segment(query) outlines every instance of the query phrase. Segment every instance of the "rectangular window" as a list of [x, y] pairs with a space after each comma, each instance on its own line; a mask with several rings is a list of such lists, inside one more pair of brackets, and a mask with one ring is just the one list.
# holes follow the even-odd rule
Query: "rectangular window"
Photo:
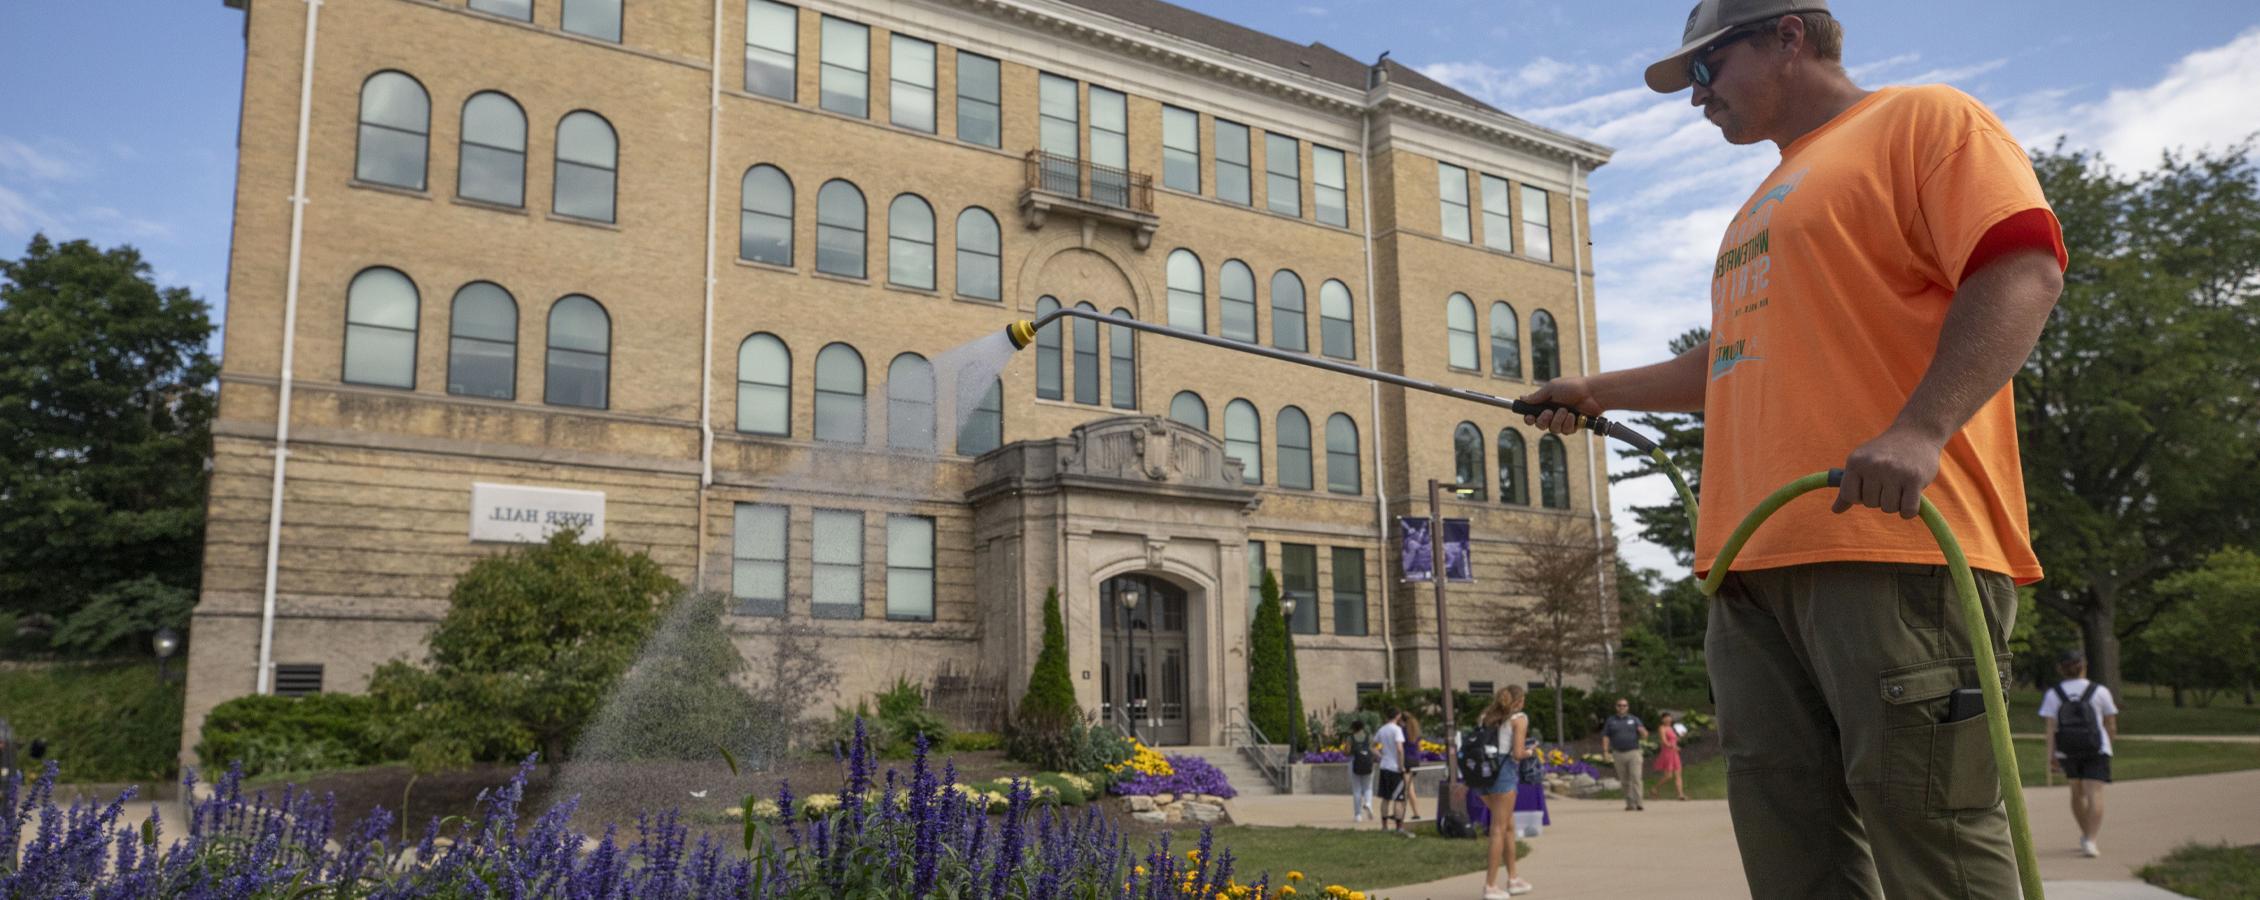
[[1513, 250], [1513, 216], [1509, 204], [1509, 185], [1505, 179], [1485, 174], [1480, 176], [1481, 190], [1480, 200], [1481, 204], [1484, 246], [1505, 251]]
[[1163, 106], [1163, 170], [1165, 187], [1196, 194], [1200, 192], [1200, 146], [1198, 113], [1173, 106]]
[[1368, 634], [1364, 556], [1361, 548], [1332, 547], [1332, 588], [1334, 599], [1334, 630], [1337, 635], [1362, 636]]
[[966, 142], [992, 147], [1001, 147], [1001, 120], [999, 64], [997, 60], [959, 50], [957, 57], [957, 118], [958, 138]]
[[531, 21], [533, 0], [470, 0], [469, 7], [474, 10], [524, 21]]
[[1346, 157], [1343, 151], [1314, 144], [1312, 148], [1313, 162], [1314, 200], [1319, 223], [1343, 227], [1348, 227], [1346, 199]]
[[860, 118], [868, 118], [868, 75], [870, 46], [868, 26], [826, 16], [822, 20], [820, 56], [820, 105], [824, 110]]
[[891, 620], [933, 621], [935, 617], [935, 521], [928, 517], [891, 514], [888, 518], [887, 553], [887, 617]]
[[1316, 634], [1319, 630], [1319, 618], [1317, 604], [1317, 562], [1316, 547], [1311, 545], [1282, 544], [1281, 591], [1282, 603], [1291, 598], [1295, 601], [1294, 610], [1288, 617], [1291, 630], [1298, 634]]
[[1247, 582], [1248, 586], [1248, 593], [1246, 614], [1248, 622], [1252, 624], [1257, 609], [1261, 602], [1261, 581], [1267, 566], [1265, 542], [1259, 541], [1251, 541], [1248, 546]]
[[744, 87], [747, 92], [793, 102], [797, 96], [797, 8], [767, 0], [747, 0]]
[[1075, 161], [1081, 158], [1079, 146], [1079, 102], [1077, 81], [1043, 73], [1039, 87], [1039, 148], [1047, 155], [1042, 170], [1042, 187], [1048, 192], [1069, 196], [1081, 196], [1079, 171]]
[[1469, 200], [1466, 170], [1460, 167], [1438, 162], [1438, 182], [1441, 212], [1441, 232], [1447, 238], [1464, 242], [1471, 240], [1469, 213]]
[[812, 540], [812, 616], [819, 618], [861, 618], [863, 614], [863, 518], [862, 512], [818, 509], [814, 513]]
[[890, 75], [891, 82], [890, 115], [892, 123], [898, 126], [929, 133], [936, 132], [936, 67], [935, 44], [895, 33], [892, 37]]
[[1548, 191], [1524, 184], [1522, 194], [1523, 245], [1525, 254], [1542, 261], [1551, 261], [1553, 257]]
[[786, 611], [788, 509], [779, 505], [740, 503], [735, 506], [732, 588], [736, 615], [781, 616]]
[[1090, 126], [1088, 135], [1092, 167], [1090, 189], [1092, 201], [1116, 207], [1127, 207], [1129, 203], [1126, 98], [1120, 92], [1094, 85], [1089, 88]]
[[1481, 681], [1470, 680], [1468, 690], [1470, 694], [1481, 696], [1490, 696], [1496, 692], [1495, 683], [1487, 680]]
[[1242, 205], [1251, 205], [1250, 132], [1246, 126], [1218, 119], [1214, 121], [1215, 135], [1216, 196], [1222, 200]]
[[565, 31], [615, 43], [620, 42], [623, 0], [565, 0], [562, 6], [560, 26]]
[[1075, 402], [1090, 405], [1100, 404], [1100, 359], [1098, 343], [1098, 322], [1084, 318], [1075, 318], [1074, 323], [1074, 346], [1073, 350]]
[[1296, 139], [1276, 134], [1266, 133], [1267, 180], [1267, 206], [1270, 211], [1299, 217], [1301, 213], [1301, 181], [1299, 151], [1299, 143]]

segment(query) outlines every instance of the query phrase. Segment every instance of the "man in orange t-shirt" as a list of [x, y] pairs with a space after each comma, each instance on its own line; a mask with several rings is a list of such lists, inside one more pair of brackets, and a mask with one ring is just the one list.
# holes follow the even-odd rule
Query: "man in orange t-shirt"
[[[1767, 494], [1798, 477], [1836, 466], [1846, 473], [1832, 506], [1809, 500], [1786, 505], [1742, 549], [1711, 606], [1706, 652], [1724, 735], [1732, 815], [1750, 889], [1756, 897], [2016, 896], [2018, 884], [1984, 721], [1966, 701], [1979, 680], [1939, 547], [1914, 518], [1925, 495], [1941, 510], [1977, 572], [1997, 655], [2015, 616], [2015, 585], [2042, 577], [2029, 537], [2009, 380], [2027, 357], [2060, 292], [2065, 259], [2060, 230], [2024, 153], [1999, 120], [1973, 98], [1946, 86], [1862, 90], [1841, 68], [1842, 29], [1820, 0], [1704, 0], [1688, 18], [1681, 49], [1648, 69], [1647, 85], [1664, 94], [1693, 86], [1692, 100], [1732, 144], [1776, 143], [1782, 160], [1730, 220], [1712, 270], [1710, 343], [1658, 365], [1550, 382], [1525, 398], [1598, 414], [1608, 409], [1704, 413], [1706, 437], [1695, 570], [1707, 575], [1727, 535]], [[1548, 413], [1529, 420], [1550, 430], [1574, 431], [1572, 416]]]

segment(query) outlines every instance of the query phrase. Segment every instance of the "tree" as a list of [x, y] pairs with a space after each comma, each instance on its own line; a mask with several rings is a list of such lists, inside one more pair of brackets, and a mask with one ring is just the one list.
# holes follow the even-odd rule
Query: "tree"
[[1010, 752], [1014, 759], [1050, 768], [1060, 768], [1073, 758], [1076, 750], [1073, 727], [1080, 724], [1081, 716], [1069, 674], [1063, 624], [1056, 587], [1047, 590], [1043, 608], [1042, 646], [1029, 678], [1028, 686], [1016, 713]]
[[[1615, 552], [1613, 538], [1597, 539], [1582, 523], [1567, 517], [1553, 517], [1551, 526], [1542, 526], [1518, 547], [1519, 561], [1507, 567], [1505, 582], [1510, 594], [1531, 597], [1532, 604], [1494, 612], [1493, 630], [1503, 636], [1499, 655], [1508, 662], [1544, 672], [1554, 688], [1557, 722], [1564, 722], [1560, 691], [1566, 675], [1598, 672], [1604, 667], [1599, 648], [1612, 639], [1607, 618], [1592, 600], [1598, 588], [1599, 566]], [[1568, 735], [1556, 735], [1556, 740], [1566, 740]]]
[[1273, 573], [1267, 567], [1260, 582], [1260, 599], [1250, 631], [1250, 662], [1248, 711], [1252, 722], [1269, 740], [1292, 743], [1296, 720], [1301, 718], [1294, 692], [1290, 644], [1280, 600], [1280, 587]]
[[18, 260], [0, 261], [0, 613], [58, 621], [50, 643], [56, 649], [92, 655], [141, 644], [160, 627], [184, 628], [199, 586], [215, 365], [205, 346], [212, 332], [206, 305], [183, 287], [158, 288], [138, 250], [124, 246], [104, 251], [83, 240], [56, 244], [39, 234]]
[[2155, 590], [2158, 578], [2198, 564], [2228, 536], [2252, 533], [2260, 446], [2260, 284], [2260, 189], [2247, 142], [2223, 152], [2166, 153], [2157, 169], [2129, 178], [2115, 173], [2094, 155], [2061, 150], [2034, 153], [2035, 170], [2061, 222], [2070, 259], [2061, 300], [2014, 385], [2033, 538], [2049, 574], [2034, 594], [2040, 608], [2078, 624], [2094, 679], [2121, 684], [2119, 641], [2138, 633], [2172, 606], [2175, 596]]
[[720, 748], [742, 759], [765, 760], [770, 749], [781, 744], [781, 734], [790, 722], [766, 718], [734, 678], [748, 667], [721, 623], [729, 598], [718, 592], [691, 593], [674, 600], [664, 621], [645, 642], [634, 663], [571, 746], [573, 758], [580, 761], [675, 760], [712, 760]]
[[2142, 637], [2154, 655], [2160, 673], [2174, 689], [2178, 706], [2183, 690], [2193, 691], [2198, 706], [2207, 706], [2216, 691], [2242, 689], [2249, 705], [2255, 681], [2260, 681], [2260, 556], [2245, 548], [2231, 547], [2212, 554], [2200, 567], [2162, 579], [2157, 592], [2176, 601], [2160, 615]]
[[370, 690], [384, 706], [411, 761], [422, 771], [457, 766], [476, 760], [507, 760], [537, 748], [554, 768], [631, 664], [681, 588], [647, 554], [626, 552], [610, 540], [583, 544], [571, 529], [475, 563], [453, 586], [449, 609], [428, 640], [428, 671], [395, 660], [373, 673]]
[[[1310, 739], [1307, 710], [1303, 702], [1300, 687], [1299, 662], [1292, 630], [1283, 623], [1280, 631], [1284, 642], [1287, 673], [1287, 692], [1291, 723], [1290, 732], [1287, 739], [1292, 751], [1299, 752], [1308, 747]], [[1304, 598], [1300, 602], [1315, 602], [1315, 598]]]
[[[1700, 412], [1689, 414], [1667, 413], [1644, 413], [1628, 421], [1660, 436], [1657, 445], [1680, 469], [1693, 494], [1699, 498], [1704, 443], [1703, 416]], [[1693, 565], [1693, 540], [1684, 506], [1675, 489], [1669, 501], [1658, 505], [1632, 507], [1642, 538], [1670, 550], [1681, 566]], [[1609, 475], [1611, 484], [1662, 474], [1665, 470], [1648, 453], [1622, 448], [1617, 455], [1634, 463], [1630, 469]], [[1693, 348], [1709, 346], [1710, 332], [1706, 326], [1688, 330], [1668, 342], [1674, 357]]]

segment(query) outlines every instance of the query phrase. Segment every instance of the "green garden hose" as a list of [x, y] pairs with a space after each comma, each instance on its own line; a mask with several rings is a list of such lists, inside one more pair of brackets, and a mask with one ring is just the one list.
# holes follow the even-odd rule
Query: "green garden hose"
[[[1988, 730], [2024, 896], [2028, 900], [2042, 900], [2043, 892], [2009, 727], [2008, 712], [1978, 589], [1962, 547], [1936, 508], [1927, 497], [1921, 499], [1920, 515], [1947, 560], [1962, 607], [1962, 619], [1973, 650], [1988, 723]], [[1804, 476], [1773, 492], [1743, 519], [1724, 544], [1701, 588], [1705, 596], [1715, 596], [1733, 561], [1758, 526], [1789, 501], [1810, 491], [1841, 485], [1843, 470], [1834, 469]], [[1650, 451], [1680, 491], [1692, 531], [1697, 515], [1695, 502], [1680, 473], [1660, 450]]]

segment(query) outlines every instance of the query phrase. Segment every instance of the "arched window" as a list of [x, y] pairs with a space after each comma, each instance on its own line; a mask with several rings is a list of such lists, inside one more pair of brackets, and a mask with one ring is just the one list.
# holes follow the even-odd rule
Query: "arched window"
[[452, 301], [448, 385], [449, 394], [507, 400], [514, 399], [517, 327], [517, 308], [513, 297], [498, 285], [484, 281], [467, 284], [460, 288]]
[[1288, 270], [1279, 270], [1271, 279], [1272, 320], [1274, 345], [1281, 349], [1307, 353], [1308, 341], [1304, 286], [1299, 276]]
[[887, 387], [888, 447], [898, 450], [934, 452], [936, 444], [935, 387], [932, 367], [925, 358], [913, 353], [903, 353], [890, 362]]
[[1313, 485], [1312, 435], [1308, 417], [1296, 406], [1283, 407], [1277, 417], [1277, 449], [1278, 482], [1281, 487], [1309, 490]]
[[563, 0], [561, 26], [564, 31], [613, 42], [619, 42], [621, 38], [622, 0]]
[[[1002, 446], [1002, 421], [1001, 378], [993, 378], [988, 389], [972, 402], [971, 412], [959, 414], [960, 424], [957, 440], [957, 453], [969, 456], [977, 456]], [[957, 400], [962, 405], [967, 403], [968, 387], [961, 384], [958, 389]]]
[[861, 355], [846, 343], [833, 343], [823, 348], [816, 359], [815, 402], [815, 436], [818, 441], [862, 445], [865, 440], [865, 368]]
[[747, 260], [785, 266], [793, 265], [793, 218], [794, 188], [788, 176], [779, 168], [769, 165], [756, 165], [747, 171], [741, 184], [741, 226], [740, 257]]
[[1168, 323], [1172, 327], [1195, 332], [1205, 332], [1205, 294], [1204, 271], [1198, 256], [1186, 249], [1176, 249], [1170, 254], [1167, 263]]
[[1484, 472], [1485, 454], [1480, 430], [1472, 422], [1462, 422], [1456, 428], [1454, 434], [1455, 487], [1471, 499], [1485, 499], [1487, 479]]
[[1571, 505], [1570, 499], [1568, 462], [1564, 445], [1557, 435], [1547, 433], [1539, 440], [1540, 474], [1540, 484], [1543, 505], [1548, 508], [1569, 509]]
[[1209, 423], [1208, 410], [1204, 400], [1194, 391], [1181, 391], [1172, 398], [1169, 409], [1169, 419], [1205, 432], [1209, 432]]
[[1260, 418], [1255, 407], [1245, 399], [1235, 399], [1228, 404], [1224, 414], [1225, 444], [1227, 456], [1240, 459], [1243, 464], [1243, 481], [1249, 484], [1263, 484]]
[[1511, 428], [1502, 428], [1498, 435], [1497, 441], [1500, 493], [1501, 503], [1527, 506], [1530, 502], [1528, 494], [1526, 443], [1520, 433]]
[[1448, 365], [1453, 368], [1474, 370], [1479, 368], [1475, 313], [1472, 302], [1465, 294], [1454, 293], [1447, 300]]
[[[1090, 318], [1073, 317], [1074, 402], [1095, 406], [1101, 402], [1100, 395], [1101, 374], [1098, 323]], [[1096, 312], [1091, 303], [1077, 303], [1076, 308]]]
[[1256, 341], [1255, 287], [1252, 269], [1238, 260], [1227, 260], [1221, 269], [1219, 289], [1221, 316], [1221, 333], [1224, 337], [1251, 343]]
[[1533, 313], [1531, 325], [1532, 365], [1534, 380], [1542, 382], [1561, 377], [1561, 365], [1558, 332], [1554, 317], [1544, 309]]
[[404, 273], [388, 267], [372, 267], [357, 274], [349, 285], [342, 381], [349, 383], [410, 389], [414, 387], [420, 297], [416, 287]]
[[789, 436], [791, 429], [791, 358], [789, 348], [781, 339], [771, 334], [761, 333], [749, 336], [742, 342], [738, 359], [738, 384], [736, 430], [743, 433]]
[[415, 79], [399, 71], [380, 71], [364, 81], [360, 96], [359, 125], [355, 178], [360, 181], [420, 190], [425, 188], [430, 112], [428, 94]]
[[566, 115], [558, 125], [556, 169], [554, 179], [553, 210], [560, 215], [609, 223], [615, 221], [616, 181], [618, 162], [618, 145], [614, 130], [604, 118], [592, 112], [578, 111]]
[[1354, 317], [1351, 293], [1341, 281], [1331, 279], [1322, 284], [1320, 291], [1321, 347], [1323, 355], [1346, 360], [1356, 359]]
[[463, 106], [459, 152], [458, 195], [465, 198], [514, 207], [523, 207], [527, 127], [524, 113], [516, 102], [504, 94], [490, 91], [474, 94]]
[[917, 195], [901, 194], [891, 202], [889, 212], [889, 283], [930, 290], [935, 287], [935, 251], [934, 216], [930, 205]]
[[1513, 308], [1502, 300], [1492, 303], [1490, 310], [1490, 350], [1492, 358], [1491, 370], [1494, 375], [1519, 379], [1522, 375], [1521, 353], [1518, 318]]
[[855, 278], [866, 278], [866, 204], [862, 193], [853, 183], [836, 179], [823, 184], [818, 195], [817, 269], [821, 272]]
[[1362, 488], [1358, 430], [1354, 420], [1346, 414], [1336, 413], [1329, 417], [1326, 429], [1327, 478], [1329, 491], [1341, 494], [1359, 494]]
[[596, 300], [582, 295], [569, 295], [554, 303], [549, 317], [545, 387], [545, 403], [603, 409], [608, 407], [610, 324], [608, 314]]
[[[1116, 409], [1137, 409], [1136, 334], [1134, 329], [1119, 325], [1108, 325], [1110, 403]], [[1110, 315], [1125, 319], [1135, 319], [1134, 315], [1126, 308], [1116, 308]]]
[[979, 207], [970, 207], [961, 212], [956, 224], [956, 293], [962, 296], [990, 300], [1001, 300], [1001, 238], [998, 222], [991, 213]]
[[[1055, 320], [1039, 329], [1036, 337], [1037, 361], [1036, 394], [1039, 399], [1059, 400], [1064, 398], [1064, 380], [1062, 350], [1062, 324]], [[1041, 319], [1058, 310], [1061, 306], [1052, 296], [1041, 297], [1036, 306], [1036, 318]]]

